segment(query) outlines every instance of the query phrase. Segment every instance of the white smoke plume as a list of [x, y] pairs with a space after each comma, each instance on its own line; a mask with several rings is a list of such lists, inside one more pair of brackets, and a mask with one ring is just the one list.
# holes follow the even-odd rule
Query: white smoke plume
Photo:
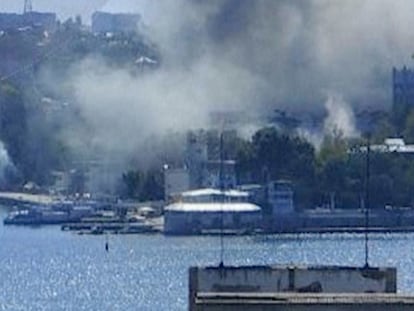
[[0, 185], [4, 185], [2, 184], [4, 183], [6, 178], [7, 172], [10, 172], [15, 169], [14, 165], [10, 158], [7, 150], [5, 147], [4, 143], [0, 141]]
[[324, 121], [324, 132], [327, 134], [331, 134], [336, 131], [338, 131], [346, 138], [350, 138], [359, 136], [359, 132], [356, 128], [354, 115], [351, 107], [345, 101], [340, 95], [334, 94], [329, 94], [325, 105], [327, 112], [327, 116]]
[[[87, 59], [73, 68], [70, 81], [81, 116], [89, 124], [91, 137], [86, 145], [128, 158], [134, 155], [151, 158], [151, 150], [143, 149], [143, 143], [155, 134], [202, 127], [208, 124], [209, 112], [219, 110], [259, 111], [270, 116], [275, 108], [288, 109], [294, 112], [319, 111], [329, 110], [325, 128], [338, 127], [349, 137], [357, 134], [352, 114], [353, 110], [371, 107], [388, 109], [391, 104], [391, 68], [409, 62], [414, 48], [414, 18], [414, 2], [402, 0], [357, 0], [339, 1], [317, 0], [302, 1], [234, 0], [165, 0], [155, 1], [151, 0], [125, 1], [108, 1], [102, 10], [140, 13], [146, 26], [143, 31], [161, 49], [162, 66], [154, 72], [132, 77], [128, 69], [113, 70], [100, 61]], [[326, 98], [326, 89], [337, 95]]]

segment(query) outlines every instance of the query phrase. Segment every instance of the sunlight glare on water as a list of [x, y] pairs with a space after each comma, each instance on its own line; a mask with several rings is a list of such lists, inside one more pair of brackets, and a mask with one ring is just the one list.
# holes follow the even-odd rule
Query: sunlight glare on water
[[[188, 267], [196, 265], [215, 265], [219, 263], [220, 245], [219, 238], [214, 236], [194, 237], [165, 237], [161, 235], [149, 235], [109, 236], [109, 252], [105, 252], [105, 236], [78, 235], [60, 231], [59, 227], [28, 228], [20, 227], [0, 227], [0, 311], [37, 310], [186, 310], [188, 291]], [[231, 265], [272, 264], [295, 264], [364, 265], [364, 255], [363, 235], [347, 234], [301, 234], [303, 235], [232, 237], [224, 238], [225, 250], [224, 254], [225, 264]], [[412, 251], [414, 234], [374, 234], [370, 241], [370, 265], [393, 266], [398, 267], [398, 287], [400, 292], [414, 292], [414, 286], [412, 282], [414, 253]]]

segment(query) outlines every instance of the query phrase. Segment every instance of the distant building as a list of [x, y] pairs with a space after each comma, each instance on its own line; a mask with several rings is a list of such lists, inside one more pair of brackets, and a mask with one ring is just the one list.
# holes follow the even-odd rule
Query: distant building
[[[370, 148], [371, 152], [388, 153], [410, 154], [414, 155], [414, 145], [407, 145], [402, 138], [388, 138], [386, 139], [385, 139], [383, 144], [371, 145]], [[368, 151], [366, 146], [362, 146], [356, 150], [360, 152], [364, 152]]]
[[294, 213], [294, 206], [292, 185], [291, 182], [287, 181], [280, 180], [278, 181], [269, 182], [267, 186], [267, 192], [268, 202], [272, 209], [272, 214], [274, 217], [282, 215], [290, 214]]
[[189, 271], [189, 303], [189, 311], [214, 311], [218, 310], [235, 311], [267, 311], [271, 310], [296, 311], [326, 311], [330, 310], [365, 311], [371, 310], [380, 311], [402, 311], [413, 310], [414, 304], [414, 297], [397, 294], [397, 269], [388, 267], [332, 266], [297, 266], [291, 263], [287, 265], [271, 265], [263, 266], [255, 264], [248, 266], [230, 265], [226, 261], [226, 265], [202, 267], [191, 267]]
[[16, 30], [28, 27], [32, 27], [41, 28], [47, 31], [52, 32], [56, 30], [57, 26], [57, 18], [55, 13], [32, 12], [28, 12], [23, 14], [9, 13], [0, 13], [0, 30]]
[[267, 193], [267, 203], [271, 213], [265, 220], [264, 224], [267, 229], [276, 232], [292, 232], [298, 227], [297, 214], [295, 211], [292, 185], [290, 181], [280, 180], [269, 182], [266, 187]]
[[140, 14], [132, 14], [120, 13], [116, 14], [104, 12], [95, 12], [92, 16], [92, 31], [95, 33], [122, 33], [137, 32], [141, 18]]
[[223, 161], [208, 161], [206, 164], [207, 167], [205, 179], [205, 186], [215, 188], [231, 189], [236, 187], [236, 176], [235, 169], [236, 161], [232, 160], [225, 160]]
[[393, 82], [393, 102], [394, 108], [399, 105], [414, 105], [414, 70], [408, 68], [405, 66], [400, 70], [393, 68], [392, 84]]
[[196, 132], [190, 132], [187, 137], [186, 157], [185, 161], [189, 171], [190, 179], [190, 189], [194, 189], [206, 187], [230, 189], [236, 187], [236, 174], [235, 170], [236, 162], [233, 160], [224, 159], [220, 161], [220, 151], [212, 148], [207, 132], [203, 131]]
[[242, 231], [246, 230], [253, 231], [261, 227], [261, 208], [248, 202], [249, 193], [234, 190], [224, 191], [216, 189], [200, 189], [182, 193], [176, 202], [165, 207], [164, 230], [165, 234], [187, 234], [191, 233], [216, 232], [221, 230]]
[[164, 182], [165, 200], [167, 201], [175, 194], [190, 190], [190, 177], [188, 169], [185, 168], [173, 169], [166, 167], [164, 170]]

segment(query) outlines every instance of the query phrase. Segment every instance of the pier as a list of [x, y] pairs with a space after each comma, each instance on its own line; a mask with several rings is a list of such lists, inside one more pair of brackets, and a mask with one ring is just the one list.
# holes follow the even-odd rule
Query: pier
[[405, 295], [389, 294], [364, 293], [360, 294], [310, 294], [282, 293], [273, 294], [271, 293], [233, 293], [229, 294], [217, 293], [200, 293], [197, 297], [195, 304], [194, 310], [213, 311], [232, 311], [238, 310], [261, 311], [363, 311], [404, 311], [413, 310], [414, 306], [414, 297]]
[[395, 310], [402, 311], [414, 309], [414, 295], [401, 295], [397, 293], [397, 272], [395, 268], [381, 267], [305, 266], [218, 266], [214, 267], [194, 267], [189, 270], [189, 311], [231, 311], [235, 310], [264, 311], [270, 310], [277, 311], [300, 311], [304, 310], [315, 311], [370, 311]]

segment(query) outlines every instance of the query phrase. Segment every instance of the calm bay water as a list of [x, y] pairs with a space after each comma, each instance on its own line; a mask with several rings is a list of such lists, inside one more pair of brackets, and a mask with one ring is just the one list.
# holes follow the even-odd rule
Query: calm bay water
[[[37, 310], [186, 310], [188, 290], [187, 279], [188, 267], [194, 265], [217, 265], [220, 253], [218, 237], [166, 237], [158, 235], [109, 236], [109, 252], [105, 251], [105, 236], [78, 235], [60, 231], [59, 227], [26, 228], [22, 227], [4, 227], [0, 225], [0, 311]], [[225, 237], [225, 263], [234, 265], [287, 263], [308, 264], [363, 265], [364, 255], [363, 235], [348, 234], [316, 235], [306, 235], [235, 237]], [[398, 270], [398, 287], [400, 292], [414, 292], [414, 234], [377, 234], [372, 236], [370, 243], [372, 265], [396, 266]], [[3, 210], [0, 214], [1, 220], [4, 216]]]

